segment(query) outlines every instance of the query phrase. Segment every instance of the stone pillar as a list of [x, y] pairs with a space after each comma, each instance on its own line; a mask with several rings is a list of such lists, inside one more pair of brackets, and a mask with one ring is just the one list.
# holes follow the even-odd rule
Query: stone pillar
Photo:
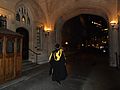
[[110, 33], [109, 37], [110, 35], [110, 45], [109, 50], [110, 48], [110, 55], [109, 53], [110, 57], [110, 66], [114, 67], [118, 67], [119, 57], [119, 49], [118, 44], [119, 46], [118, 40], [119, 42], [118, 38], [119, 40], [118, 36], [119, 32], [118, 34], [118, 27], [116, 23], [115, 25], [111, 25], [110, 30], [109, 34]]
[[58, 29], [56, 29], [56, 43], [59, 43], [60, 45], [61, 41], [61, 31]]
[[118, 61], [119, 59], [118, 64], [118, 69], [120, 66], [120, 16], [118, 16], [118, 50], [119, 54]]
[[48, 56], [53, 49], [54, 49], [55, 41], [55, 36], [54, 31], [49, 32], [49, 35], [47, 37], [47, 42], [48, 54]]
[[61, 44], [61, 38], [62, 40], [61, 34], [61, 30], [64, 23], [63, 18], [61, 17], [59, 17], [55, 25], [55, 42]]

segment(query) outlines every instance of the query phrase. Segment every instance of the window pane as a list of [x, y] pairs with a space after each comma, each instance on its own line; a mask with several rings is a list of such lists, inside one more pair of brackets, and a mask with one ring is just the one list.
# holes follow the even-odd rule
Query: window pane
[[7, 53], [13, 53], [14, 51], [14, 41], [12, 40], [8, 40], [7, 45]]

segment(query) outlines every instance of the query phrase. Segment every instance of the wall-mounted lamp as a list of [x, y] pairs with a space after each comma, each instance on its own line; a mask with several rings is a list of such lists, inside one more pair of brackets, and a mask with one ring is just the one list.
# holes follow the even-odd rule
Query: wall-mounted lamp
[[46, 27], [44, 27], [45, 35], [45, 36], [49, 36], [49, 31], [50, 33], [52, 29], [51, 28], [51, 27], [44, 26]]
[[111, 21], [110, 23], [113, 28], [116, 28], [117, 22], [118, 21]]

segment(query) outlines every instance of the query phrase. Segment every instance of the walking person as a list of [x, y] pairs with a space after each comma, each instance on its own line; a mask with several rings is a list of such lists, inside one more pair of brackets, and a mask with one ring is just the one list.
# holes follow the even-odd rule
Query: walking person
[[55, 46], [55, 50], [52, 51], [49, 58], [50, 68], [49, 74], [52, 76], [52, 80], [55, 81], [56, 81], [60, 84], [62, 83], [59, 81], [65, 80], [67, 76], [66, 63], [65, 57], [62, 47], [61, 49], [59, 44], [56, 44]]

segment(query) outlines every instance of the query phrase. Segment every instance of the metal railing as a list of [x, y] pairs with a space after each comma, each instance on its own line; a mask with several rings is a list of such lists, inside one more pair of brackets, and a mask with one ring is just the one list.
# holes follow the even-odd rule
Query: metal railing
[[30, 49], [27, 49], [30, 51], [35, 54], [36, 58], [36, 65], [38, 62], [38, 55], [41, 55], [41, 53], [38, 53]]

